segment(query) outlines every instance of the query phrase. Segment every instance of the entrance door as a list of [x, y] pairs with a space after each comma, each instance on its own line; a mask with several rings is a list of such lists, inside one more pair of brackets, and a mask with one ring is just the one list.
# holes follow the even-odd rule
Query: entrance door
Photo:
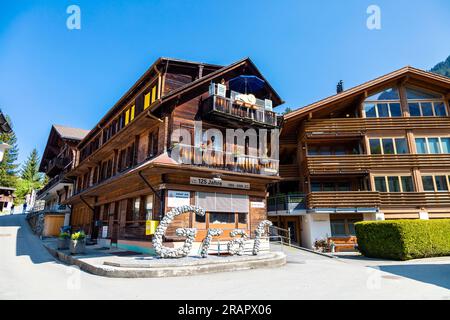
[[93, 240], [97, 240], [98, 238], [100, 226], [100, 208], [101, 207], [97, 206], [94, 208], [93, 221], [91, 239]]
[[300, 218], [298, 217], [287, 217], [286, 220], [285, 227], [290, 229], [290, 237], [291, 242], [299, 244], [301, 243], [300, 230]]

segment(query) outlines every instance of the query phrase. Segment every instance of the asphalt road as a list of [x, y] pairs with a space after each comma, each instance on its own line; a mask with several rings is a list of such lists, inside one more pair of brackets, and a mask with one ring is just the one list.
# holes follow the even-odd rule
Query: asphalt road
[[275, 269], [263, 269], [186, 277], [146, 279], [117, 279], [94, 276], [57, 262], [42, 246], [38, 238], [32, 234], [23, 215], [0, 216], [0, 299], [264, 299], [431, 299], [450, 299], [450, 259], [446, 258], [410, 263], [368, 261], [353, 258], [331, 259], [295, 249], [285, 248], [288, 258], [287, 266]]

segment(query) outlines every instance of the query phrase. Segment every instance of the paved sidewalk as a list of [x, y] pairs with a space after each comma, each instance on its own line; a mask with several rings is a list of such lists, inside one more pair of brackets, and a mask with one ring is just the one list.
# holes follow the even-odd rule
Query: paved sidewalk
[[450, 273], [449, 267], [450, 261], [443, 259], [407, 264], [391, 264], [382, 269], [364, 265], [360, 260], [342, 259], [332, 259], [300, 250], [284, 247], [287, 258], [287, 264], [278, 268], [246, 270], [240, 271], [206, 274], [184, 277], [129, 279], [99, 277], [79, 270], [56, 261], [43, 246], [36, 236], [32, 234], [22, 215], [0, 217], [0, 299], [188, 299], [254, 299], [258, 300], [275, 299], [450, 299], [450, 293], [448, 281]]

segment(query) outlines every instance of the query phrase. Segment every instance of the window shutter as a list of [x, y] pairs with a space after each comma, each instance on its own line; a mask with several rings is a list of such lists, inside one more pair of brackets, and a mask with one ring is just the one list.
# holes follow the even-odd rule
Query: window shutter
[[232, 199], [231, 204], [232, 204], [232, 208], [231, 212], [242, 213], [248, 213], [249, 211], [249, 200], [248, 196], [244, 195], [232, 195]]

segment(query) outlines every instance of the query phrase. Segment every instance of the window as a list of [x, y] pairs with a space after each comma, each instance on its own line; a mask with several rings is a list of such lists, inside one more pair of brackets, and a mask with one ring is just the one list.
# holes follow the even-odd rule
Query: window
[[396, 117], [400, 117], [402, 116], [401, 107], [400, 103], [380, 103], [376, 104], [372, 103], [366, 103], [364, 107], [366, 116], [368, 118], [379, 118]]
[[403, 192], [414, 192], [414, 187], [413, 183], [412, 178], [411, 176], [402, 176], [401, 179], [402, 188]]
[[235, 214], [233, 213], [210, 213], [209, 216], [209, 220], [210, 224], [234, 224], [235, 222]]
[[415, 139], [416, 147], [416, 152], [419, 154], [427, 154], [428, 152], [428, 150], [426, 140], [425, 138], [417, 138]]
[[437, 191], [448, 191], [447, 177], [445, 176], [435, 176], [436, 188]]
[[372, 118], [401, 117], [402, 115], [399, 93], [397, 88], [391, 88], [386, 90], [379, 92], [367, 98], [364, 105], [365, 114], [367, 118]]
[[248, 214], [246, 213], [239, 213], [238, 216], [238, 223], [241, 224], [247, 224], [248, 216]]
[[384, 154], [395, 154], [394, 145], [393, 139], [382, 139], [383, 151]]
[[345, 220], [344, 219], [341, 219], [337, 220], [330, 220], [331, 228], [331, 232], [332, 236], [346, 236]]
[[449, 190], [449, 182], [447, 179], [450, 177], [446, 175], [438, 175], [434, 176], [430, 175], [428, 176], [422, 176], [422, 180], [424, 191], [433, 192], [448, 192]]
[[140, 214], [140, 198], [135, 198], [133, 201], [133, 212], [132, 219], [135, 221], [139, 220]]
[[195, 217], [195, 221], [198, 223], [206, 223], [206, 215], [200, 216], [202, 215], [197, 215], [196, 213]]
[[375, 190], [379, 192], [414, 192], [414, 188], [413, 181], [411, 176], [378, 176], [374, 178], [375, 186]]
[[311, 192], [332, 192], [337, 191], [342, 192], [351, 191], [351, 183], [349, 182], [311, 182]]
[[148, 195], [145, 199], [145, 210], [146, 220], [152, 220], [153, 218], [153, 195]]
[[419, 154], [450, 154], [450, 138], [444, 137], [428, 137], [424, 138], [415, 138], [416, 146], [416, 152]]
[[435, 190], [433, 181], [433, 177], [431, 176], [423, 176], [422, 179], [423, 187], [424, 191], [430, 191], [434, 192]]
[[435, 116], [440, 117], [447, 116], [447, 109], [444, 101], [442, 95], [427, 92], [417, 89], [407, 88], [406, 91], [407, 95], [409, 112], [411, 117], [430, 117]]
[[399, 180], [399, 177], [395, 176], [394, 177], [390, 176], [392, 177], [387, 177], [388, 180], [389, 192], [401, 192]]
[[408, 152], [408, 148], [406, 139], [402, 138], [397, 138], [399, 139], [395, 139], [396, 151], [397, 154], [407, 154]]
[[374, 178], [375, 182], [375, 187], [376, 191], [381, 192], [387, 192], [387, 187], [385, 177], [376, 177]]
[[370, 139], [369, 142], [370, 146], [371, 154], [382, 154], [381, 144], [379, 139]]
[[370, 149], [371, 154], [404, 154], [408, 153], [407, 143], [405, 138], [375, 138], [373, 139], [369, 139], [369, 143]]
[[343, 237], [354, 236], [356, 235], [355, 228], [354, 224], [362, 220], [361, 219], [351, 218], [332, 218], [331, 220], [330, 218], [331, 233], [333, 237]]
[[447, 154], [449, 154], [450, 152], [450, 138], [441, 138], [442, 152], [442, 153]]

